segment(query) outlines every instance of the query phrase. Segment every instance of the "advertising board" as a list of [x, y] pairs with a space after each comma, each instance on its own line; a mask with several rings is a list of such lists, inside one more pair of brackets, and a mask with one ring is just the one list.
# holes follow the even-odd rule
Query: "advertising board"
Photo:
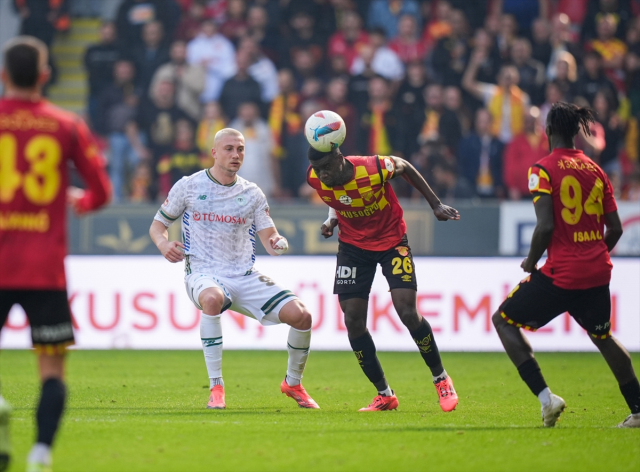
[[[78, 349], [200, 349], [199, 313], [188, 299], [183, 282], [182, 264], [171, 264], [159, 256], [68, 256], [67, 263], [69, 292]], [[500, 351], [502, 347], [489, 319], [507, 294], [525, 275], [520, 268], [520, 258], [419, 258], [415, 260], [418, 285], [418, 310], [432, 324], [439, 348], [444, 351]], [[346, 330], [336, 296], [332, 294], [336, 258], [328, 256], [258, 256], [257, 265], [263, 273], [292, 290], [307, 304], [314, 317], [312, 350], [350, 350]], [[640, 351], [640, 258], [616, 258], [614, 262], [613, 278], [611, 284], [613, 333], [631, 350]], [[378, 272], [369, 301], [368, 326], [379, 350], [412, 351], [416, 349], [411, 337], [395, 313], [384, 277]], [[288, 329], [284, 326], [263, 327], [257, 321], [229, 311], [222, 316], [225, 349], [285, 349]], [[526, 333], [535, 349], [551, 351], [594, 350], [585, 332], [565, 313], [537, 333]], [[1, 348], [29, 348], [29, 331], [24, 313], [19, 307], [14, 307], [0, 339]]]

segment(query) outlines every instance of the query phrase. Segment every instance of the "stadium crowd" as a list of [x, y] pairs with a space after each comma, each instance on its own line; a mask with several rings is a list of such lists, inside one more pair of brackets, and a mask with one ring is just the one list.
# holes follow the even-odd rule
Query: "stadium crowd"
[[[346, 123], [347, 139], [341, 148], [344, 154], [393, 154], [410, 160], [443, 199], [476, 198], [527, 199], [527, 168], [549, 152], [543, 126], [550, 106], [560, 100], [591, 106], [598, 114], [590, 136], [580, 135], [580, 147], [608, 173], [619, 199], [640, 201], [640, 0], [123, 0], [100, 28], [100, 42], [87, 48], [84, 58], [89, 84], [87, 119], [108, 148], [109, 166], [116, 201], [162, 201], [175, 181], [211, 164], [210, 151], [215, 133], [227, 125], [241, 131], [246, 139], [246, 156], [240, 175], [258, 184], [273, 199], [315, 198], [305, 181], [307, 145], [303, 127], [307, 117], [319, 109], [332, 109], [341, 115]], [[400, 197], [416, 197], [402, 179], [393, 182]], [[73, 1], [40, 0], [53, 8]], [[19, 10], [38, 0], [14, 0]], [[23, 32], [29, 16], [23, 15]]]

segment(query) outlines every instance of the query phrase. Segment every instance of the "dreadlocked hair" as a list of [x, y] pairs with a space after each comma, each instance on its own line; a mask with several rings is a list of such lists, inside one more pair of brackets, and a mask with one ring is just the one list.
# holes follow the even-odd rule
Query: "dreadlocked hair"
[[579, 131], [581, 127], [586, 135], [590, 136], [589, 124], [595, 122], [594, 113], [592, 109], [585, 107], [579, 107], [573, 104], [565, 102], [558, 102], [553, 104], [549, 112], [547, 119], [551, 134], [557, 135], [561, 136], [567, 140], [572, 140]]

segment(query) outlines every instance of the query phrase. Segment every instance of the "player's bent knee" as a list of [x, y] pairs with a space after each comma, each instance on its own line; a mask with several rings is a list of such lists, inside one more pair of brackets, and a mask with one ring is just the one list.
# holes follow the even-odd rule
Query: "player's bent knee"
[[366, 316], [364, 317], [359, 314], [345, 313], [344, 319], [345, 321], [345, 326], [347, 329], [349, 337], [353, 338], [360, 336], [366, 332]]
[[220, 292], [211, 289], [207, 289], [201, 293], [199, 297], [199, 301], [204, 313], [208, 315], [216, 315], [220, 314], [224, 303], [224, 295]]
[[293, 300], [283, 306], [279, 314], [279, 318], [281, 322], [287, 324], [292, 327], [299, 330], [307, 330], [312, 328], [312, 315], [303, 303], [298, 300]]
[[498, 311], [493, 314], [491, 319], [496, 330], [500, 328], [503, 325], [507, 324], [506, 322], [499, 311]]

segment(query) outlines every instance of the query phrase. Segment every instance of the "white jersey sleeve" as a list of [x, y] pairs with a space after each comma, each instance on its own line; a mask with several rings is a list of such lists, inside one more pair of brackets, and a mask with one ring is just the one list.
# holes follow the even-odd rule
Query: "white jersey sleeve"
[[183, 177], [172, 187], [167, 198], [155, 215], [154, 220], [161, 222], [167, 227], [168, 227], [181, 216], [187, 207], [187, 191], [188, 177]]
[[267, 228], [276, 227], [270, 215], [269, 210], [269, 206], [266, 197], [262, 191], [263, 190], [257, 189], [258, 195], [258, 200], [255, 211], [254, 216], [254, 223], [256, 227], [256, 231], [260, 231]]

